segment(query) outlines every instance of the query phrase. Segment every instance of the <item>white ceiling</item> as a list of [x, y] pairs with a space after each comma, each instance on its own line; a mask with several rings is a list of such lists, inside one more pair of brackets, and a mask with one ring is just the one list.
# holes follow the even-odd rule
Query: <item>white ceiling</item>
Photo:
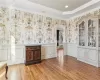
[[[64, 11], [62, 12], [67, 11], [71, 11], [89, 2], [90, 1], [92, 0], [28, 0], [34, 3], [36, 3], [47, 7], [61, 11]], [[65, 6], [68, 5], [69, 6], [66, 10]]]
[[[46, 1], [48, 4], [47, 6], [45, 6], [40, 4], [38, 4], [34, 2], [27, 0], [0, 0], [0, 6], [3, 6], [8, 7], [12, 9], [13, 8], [24, 11], [32, 13], [40, 14], [41, 15], [49, 16], [54, 18], [67, 19], [72, 18], [77, 16], [82, 15], [88, 12], [95, 10], [100, 9], [100, 0], [61, 0], [57, 1], [59, 0], [53, 0], [55, 1], [51, 0], [33, 0], [36, 1], [40, 1], [40, 2], [44, 1], [46, 4]], [[60, 3], [59, 1], [63, 2], [64, 1], [69, 1], [70, 3], [70, 5], [74, 6], [76, 5], [77, 7], [76, 3], [77, 5], [78, 3], [78, 7], [74, 8], [76, 7], [70, 7], [69, 4], [65, 4], [69, 6], [69, 8], [67, 9], [64, 8], [65, 5], [63, 4], [64, 5], [63, 8], [64, 9], [66, 10], [61, 11], [63, 10], [54, 9], [56, 8], [50, 8], [53, 6], [49, 7], [46, 7], [51, 4], [52, 3], [52, 4], [56, 4]], [[82, 5], [80, 5], [81, 3], [79, 4], [79, 2], [72, 2], [70, 1], [82, 1], [85, 3]], [[48, 2], [47, 2], [48, 1], [50, 1], [52, 2]], [[87, 1], [87, 3], [84, 2]], [[57, 6], [59, 7], [58, 4]]]

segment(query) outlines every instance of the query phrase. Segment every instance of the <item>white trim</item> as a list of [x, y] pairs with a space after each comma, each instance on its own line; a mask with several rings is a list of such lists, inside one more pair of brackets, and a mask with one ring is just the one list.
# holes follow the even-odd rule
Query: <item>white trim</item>
[[[51, 16], [60, 19], [58, 18], [63, 19], [65, 18], [65, 15], [73, 14], [81, 10], [83, 10], [83, 9], [88, 7], [100, 1], [100, 0], [92, 0], [89, 2], [71, 11], [66, 11], [64, 12], [51, 8], [38, 4], [32, 2], [28, 0], [14, 0], [15, 2], [16, 3], [12, 4], [12, 0], [10, 0], [10, 2], [5, 1], [7, 2], [5, 3], [0, 3], [0, 6], [4, 6], [9, 7], [10, 5], [14, 5], [12, 6], [15, 7], [17, 9], [29, 12], [34, 13], [42, 14], [43, 15], [50, 16], [51, 18]], [[46, 12], [47, 13], [43, 13], [41, 12], [42, 10]], [[26, 5], [27, 5], [26, 8], [24, 5]], [[25, 4], [23, 5], [22, 4], [22, 3]]]
[[63, 12], [63, 16], [64, 15], [68, 14], [66, 15], [70, 14], [73, 14], [77, 12], [86, 8], [100, 1], [100, 0], [93, 0], [89, 2], [75, 9], [71, 11], [67, 11]]
[[98, 7], [93, 9], [92, 9], [88, 11], [82, 13], [76, 16], [71, 17], [68, 19], [74, 19], [74, 18], [82, 16], [95, 11], [100, 9], [100, 7]]
[[54, 19], [56, 19], [67, 20], [62, 17], [59, 17], [48, 14], [43, 13], [41, 12], [42, 13], [38, 12], [32, 11], [25, 9], [20, 8], [12, 6], [13, 5], [9, 6], [4, 4], [0, 4], [0, 7], [2, 7], [10, 9], [14, 9], [22, 11], [31, 13], [32, 14], [36, 14], [41, 15], [46, 17], [50, 17]]
[[44, 16], [49, 17], [56, 19], [58, 19], [65, 20], [63, 18], [51, 15], [46, 13], [38, 12], [33, 11], [29, 10], [16, 7], [13, 7], [13, 9], [20, 10], [26, 12], [33, 13], [31, 14], [36, 14]]
[[[33, 13], [46, 16], [55, 18], [64, 20], [64, 18], [62, 14], [62, 11], [60, 11], [50, 8], [44, 6], [39, 4], [33, 3], [27, 0], [14, 0], [14, 3], [10, 1], [11, 2], [8, 2], [4, 0], [6, 2], [4, 3], [0, 3], [0, 7], [7, 7], [8, 8], [12, 6], [13, 8], [27, 12], [32, 13]], [[41, 12], [43, 11], [47, 12], [45, 13]]]
[[[67, 20], [65, 19], [66, 17], [64, 16], [68, 15], [66, 16], [70, 16], [69, 18], [71, 18], [71, 15], [70, 17], [71, 14], [75, 14], [75, 13], [88, 7], [94, 4], [95, 4], [100, 1], [100, 0], [92, 0], [89, 2], [71, 11], [66, 11], [64, 12], [51, 8], [38, 4], [32, 2], [27, 0], [14, 0], [15, 2], [16, 3], [12, 4], [12, 0], [9, 1], [11, 2], [5, 1], [5, 3], [2, 3], [1, 1], [0, 6], [7, 7], [13, 6], [15, 9], [21, 10], [27, 12], [38, 14], [50, 17], [53, 17], [58, 19]], [[47, 13], [42, 13], [42, 11], [45, 11]], [[25, 6], [26, 5], [28, 6]]]

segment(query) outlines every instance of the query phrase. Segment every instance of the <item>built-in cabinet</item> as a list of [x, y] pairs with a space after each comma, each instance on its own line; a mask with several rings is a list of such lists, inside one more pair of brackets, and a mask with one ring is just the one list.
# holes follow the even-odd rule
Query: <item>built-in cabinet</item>
[[95, 66], [99, 67], [99, 54], [100, 40], [100, 21], [99, 17], [96, 17], [92, 16], [94, 17], [89, 17], [84, 19], [79, 22], [78, 21], [79, 30], [79, 34], [78, 38], [79, 36], [78, 41], [78, 52], [77, 59], [84, 62], [88, 63]]

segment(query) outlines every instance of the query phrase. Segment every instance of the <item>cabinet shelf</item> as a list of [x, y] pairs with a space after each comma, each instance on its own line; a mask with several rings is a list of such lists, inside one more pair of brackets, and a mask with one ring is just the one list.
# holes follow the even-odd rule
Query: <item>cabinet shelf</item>
[[[92, 47], [96, 47], [96, 34], [95, 36], [96, 31], [96, 27], [93, 26], [95, 21], [90, 19], [88, 21], [88, 46]], [[92, 26], [89, 26], [90, 25]]]
[[85, 34], [84, 35], [85, 29], [85, 22], [83, 20], [83, 22], [79, 24], [79, 45], [81, 46], [85, 46], [85, 38], [84, 40]]

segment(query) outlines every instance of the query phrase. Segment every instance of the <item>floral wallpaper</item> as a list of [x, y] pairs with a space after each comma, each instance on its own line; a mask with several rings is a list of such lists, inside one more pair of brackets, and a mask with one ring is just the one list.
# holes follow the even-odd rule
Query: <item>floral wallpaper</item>
[[[8, 27], [7, 27], [9, 19], [9, 14], [7, 9], [5, 8], [0, 8], [0, 44], [5, 44], [9, 42], [9, 39], [6, 37], [9, 36], [8, 31]], [[5, 15], [6, 15], [6, 16], [5, 17]]]
[[54, 31], [54, 27], [57, 25], [63, 25], [65, 28], [65, 35], [64, 35], [66, 40], [64, 40], [68, 43], [77, 43], [78, 35], [78, 22], [85, 18], [89, 17], [100, 16], [100, 9], [94, 11], [89, 13], [84, 14], [83, 16], [79, 16], [75, 18], [73, 18], [69, 20], [63, 20], [52, 18], [50, 17], [37, 14], [35, 14], [31, 13], [18, 10], [14, 9], [4, 8], [5, 7], [0, 7], [0, 44], [12, 44], [10, 43], [19, 44], [32, 44], [45, 43], [43, 44], [48, 43], [54, 43], [56, 42], [55, 37], [56, 37]]
[[69, 43], [77, 43], [78, 37], [78, 24], [81, 20], [85, 19], [85, 21], [88, 17], [92, 17], [90, 18], [95, 17], [99, 17], [100, 15], [100, 9], [94, 11], [84, 14], [84, 15], [73, 18], [67, 21], [67, 25], [68, 24], [66, 28], [66, 39], [67, 37], [66, 41]]
[[36, 14], [34, 14], [27, 12], [22, 11], [14, 9], [10, 9], [1, 7], [0, 10], [0, 44], [12, 44], [10, 43], [18, 44], [31, 44], [46, 43], [55, 43], [56, 39], [55, 41], [55, 36], [53, 30], [56, 25], [62, 25], [66, 26], [67, 22], [66, 24], [66, 20], [61, 20], [45, 16]]
[[66, 32], [68, 33], [66, 33], [67, 43], [76, 43], [77, 42], [78, 30], [78, 26], [76, 26], [76, 22], [72, 21], [74, 20], [69, 20], [68, 23]]

